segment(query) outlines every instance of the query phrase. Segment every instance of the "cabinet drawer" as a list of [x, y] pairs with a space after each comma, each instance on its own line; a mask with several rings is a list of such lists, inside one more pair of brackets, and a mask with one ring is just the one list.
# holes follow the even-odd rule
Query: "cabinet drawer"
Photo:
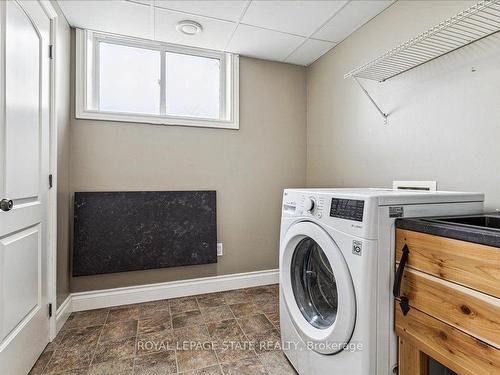
[[498, 374], [500, 367], [500, 350], [493, 347], [420, 311], [416, 309], [411, 309], [407, 316], [403, 316], [397, 305], [395, 313], [396, 329], [397, 335], [410, 343], [421, 351], [430, 356], [457, 373], [463, 375], [489, 375]]
[[396, 229], [396, 262], [401, 258], [403, 248], [406, 243], [410, 251], [407, 266], [437, 277], [460, 284], [472, 289], [500, 298], [500, 248], [493, 247], [411, 231], [400, 229]]
[[430, 315], [487, 343], [500, 350], [500, 299], [487, 295], [451, 282], [446, 281], [412, 269], [407, 269], [404, 273], [401, 288], [402, 295], [408, 298], [410, 306]]

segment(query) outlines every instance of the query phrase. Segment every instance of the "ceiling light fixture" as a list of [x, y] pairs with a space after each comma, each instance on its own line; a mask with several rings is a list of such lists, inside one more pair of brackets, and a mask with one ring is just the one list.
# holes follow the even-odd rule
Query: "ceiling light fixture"
[[184, 20], [179, 22], [176, 26], [176, 30], [179, 32], [189, 36], [192, 36], [200, 33], [203, 29], [202, 25], [197, 22], [190, 20]]

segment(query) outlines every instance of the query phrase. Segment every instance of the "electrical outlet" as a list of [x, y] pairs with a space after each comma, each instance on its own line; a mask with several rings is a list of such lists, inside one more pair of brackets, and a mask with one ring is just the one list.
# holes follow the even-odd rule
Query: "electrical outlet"
[[217, 256], [223, 256], [223, 243], [217, 243]]

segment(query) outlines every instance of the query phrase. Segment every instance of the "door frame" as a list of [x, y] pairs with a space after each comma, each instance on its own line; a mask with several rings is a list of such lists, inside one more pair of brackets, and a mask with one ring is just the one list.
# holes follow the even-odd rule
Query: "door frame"
[[57, 30], [58, 16], [56, 11], [49, 0], [38, 0], [39, 3], [50, 21], [50, 42], [53, 53], [50, 62], [49, 93], [50, 108], [49, 133], [49, 173], [52, 174], [52, 187], [48, 191], [48, 200], [47, 204], [48, 218], [47, 222], [48, 224], [47, 264], [48, 278], [48, 303], [52, 305], [51, 317], [49, 319], [49, 341], [53, 340], [57, 334], [56, 329], [57, 289], [57, 152], [58, 148], [57, 135], [58, 130], [57, 123], [56, 81], [56, 57]]

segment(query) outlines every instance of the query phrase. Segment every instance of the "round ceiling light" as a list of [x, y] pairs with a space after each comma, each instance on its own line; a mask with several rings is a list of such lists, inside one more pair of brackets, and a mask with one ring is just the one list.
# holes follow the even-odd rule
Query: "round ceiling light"
[[189, 20], [183, 20], [178, 23], [176, 27], [177, 31], [186, 35], [192, 36], [197, 34], [201, 32], [203, 29], [202, 25], [197, 22]]

